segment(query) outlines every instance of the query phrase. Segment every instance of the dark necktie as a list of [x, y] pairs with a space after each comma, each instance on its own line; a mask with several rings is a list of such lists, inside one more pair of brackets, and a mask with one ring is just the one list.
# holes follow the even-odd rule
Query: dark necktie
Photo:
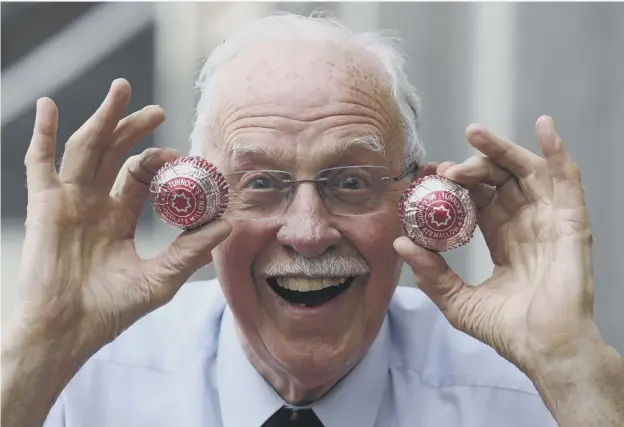
[[306, 409], [294, 410], [286, 407], [282, 407], [269, 418], [261, 427], [324, 427], [320, 420], [311, 409]]

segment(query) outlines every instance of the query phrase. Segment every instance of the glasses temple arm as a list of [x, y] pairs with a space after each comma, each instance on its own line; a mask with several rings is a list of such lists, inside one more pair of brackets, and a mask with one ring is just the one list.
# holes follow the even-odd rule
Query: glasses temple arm
[[395, 177], [391, 178], [393, 181], [397, 182], [407, 177], [408, 175], [413, 174], [418, 172], [420, 168], [420, 166], [418, 163], [414, 163], [406, 168], [401, 174]]

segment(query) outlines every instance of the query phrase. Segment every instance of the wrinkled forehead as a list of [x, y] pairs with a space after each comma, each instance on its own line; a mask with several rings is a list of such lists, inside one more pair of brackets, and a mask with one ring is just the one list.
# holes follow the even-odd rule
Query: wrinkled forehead
[[[388, 161], [384, 142], [377, 133], [365, 133], [354, 131], [350, 133], [333, 135], [329, 137], [320, 138], [308, 145], [303, 156], [307, 164], [312, 168], [320, 169], [326, 167], [339, 165], [343, 163], [357, 164], [386, 165]], [[226, 166], [231, 169], [244, 169], [251, 166], [263, 164], [267, 167], [280, 167], [293, 168], [301, 159], [297, 150], [293, 148], [294, 144], [292, 140], [276, 137], [278, 138], [236, 139], [226, 144], [225, 152]]]
[[271, 39], [263, 43], [252, 44], [242, 50], [223, 70], [219, 91], [231, 101], [240, 98], [243, 103], [249, 98], [299, 105], [303, 100], [312, 105], [326, 101], [330, 90], [339, 92], [336, 96], [345, 95], [343, 92], [373, 95], [383, 96], [384, 88], [389, 83], [383, 72], [380, 62], [370, 53], [353, 42], [345, 39], [318, 41], [299, 37], [288, 40]]
[[329, 156], [345, 152], [367, 153], [380, 156], [393, 155], [397, 144], [402, 148], [400, 119], [397, 107], [392, 96], [391, 81], [376, 58], [364, 49], [345, 40], [325, 41], [292, 40], [288, 41], [275, 41], [243, 50], [220, 73], [218, 87], [214, 97], [215, 143], [227, 163], [243, 156], [279, 156], [281, 151], [287, 151], [296, 142], [306, 141], [311, 153]]

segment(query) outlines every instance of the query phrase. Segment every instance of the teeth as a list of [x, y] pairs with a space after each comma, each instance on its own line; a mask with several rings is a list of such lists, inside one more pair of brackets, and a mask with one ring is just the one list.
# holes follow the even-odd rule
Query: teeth
[[320, 290], [332, 286], [337, 286], [345, 282], [349, 277], [335, 278], [309, 279], [305, 278], [281, 277], [276, 279], [278, 285], [286, 289], [302, 292]]

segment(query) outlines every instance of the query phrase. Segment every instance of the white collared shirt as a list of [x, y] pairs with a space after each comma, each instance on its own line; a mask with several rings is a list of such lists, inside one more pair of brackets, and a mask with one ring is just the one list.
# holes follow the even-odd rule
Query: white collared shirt
[[[46, 427], [131, 427], [258, 427], [285, 403], [263, 379], [247, 359], [235, 332], [234, 320], [217, 280], [187, 283], [171, 302], [142, 319], [91, 358], [66, 387], [47, 418]], [[439, 311], [421, 291], [413, 288], [398, 288], [392, 300], [382, 329], [367, 355], [353, 371], [321, 400], [310, 405], [325, 427], [550, 427], [556, 424], [528, 378], [488, 347], [451, 327]]]

